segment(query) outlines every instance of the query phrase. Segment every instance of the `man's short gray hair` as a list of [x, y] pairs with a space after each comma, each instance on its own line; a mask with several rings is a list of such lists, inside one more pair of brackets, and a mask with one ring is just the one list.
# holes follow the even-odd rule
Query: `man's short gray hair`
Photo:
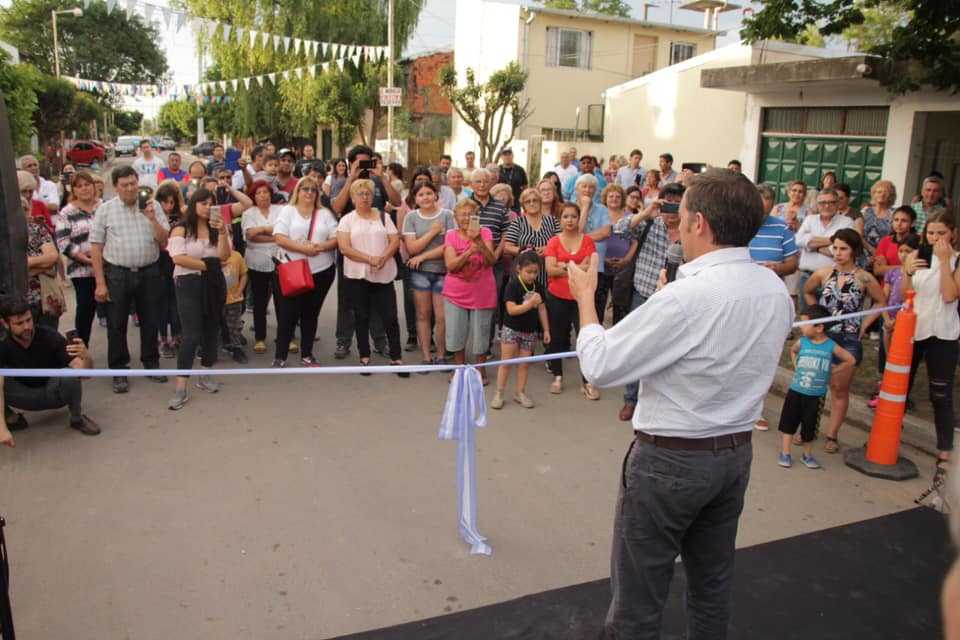
[[923, 180], [922, 187], [929, 183], [935, 184], [940, 186], [943, 191], [945, 185], [944, 180], [937, 176], [928, 176]]
[[765, 183], [757, 185], [757, 189], [763, 199], [773, 201], [775, 201], [776, 197], [776, 193], [772, 186]]
[[576, 188], [582, 185], [590, 185], [596, 187], [599, 185], [599, 182], [595, 175], [589, 174], [583, 174], [577, 178], [575, 184], [575, 188]]
[[473, 180], [480, 178], [485, 178], [490, 179], [493, 177], [490, 171], [484, 168], [479, 168], [472, 171], [471, 178]]
[[35, 161], [33, 162], [38, 162], [37, 158], [31, 154], [25, 154], [18, 159], [18, 168], [23, 170], [23, 164], [25, 160], [29, 159]]

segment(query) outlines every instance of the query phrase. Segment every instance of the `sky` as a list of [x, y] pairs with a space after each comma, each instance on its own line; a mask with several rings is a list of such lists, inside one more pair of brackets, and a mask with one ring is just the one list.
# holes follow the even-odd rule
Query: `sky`
[[[456, 0], [421, 0], [424, 2], [417, 28], [404, 50], [405, 56], [453, 46]], [[192, 84], [198, 82], [199, 72], [194, 36], [189, 28], [184, 28], [177, 32], [173, 26], [167, 30], [157, 16], [157, 26], [161, 36], [160, 46], [165, 49], [167, 60], [176, 84]], [[678, 9], [680, 2], [661, 0], [649, 10], [648, 19], [655, 22], [668, 23], [697, 27], [703, 27], [703, 17], [701, 13]], [[718, 47], [738, 40], [737, 33], [741, 16], [740, 11], [731, 11], [720, 15], [720, 30], [729, 30], [728, 34], [718, 40]], [[161, 98], [127, 102], [124, 108], [140, 110], [148, 118], [154, 117], [162, 102]], [[639, 19], [642, 15], [643, 0], [626, 0], [633, 8], [632, 17]], [[164, 4], [168, 0], [150, 0], [154, 4]], [[7, 5], [10, 0], [0, 0], [0, 5]]]

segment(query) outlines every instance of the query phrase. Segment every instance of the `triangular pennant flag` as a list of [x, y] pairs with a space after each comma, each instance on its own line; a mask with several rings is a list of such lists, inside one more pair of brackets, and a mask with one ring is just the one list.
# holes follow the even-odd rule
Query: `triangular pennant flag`
[[198, 17], [191, 18], [190, 25], [191, 31], [195, 36], [199, 36], [201, 32], [203, 27], [203, 23], [202, 19]]
[[283, 37], [283, 48], [285, 53], [289, 53], [290, 52], [291, 42], [291, 37]]
[[183, 27], [185, 23], [186, 19], [186, 14], [182, 12], [176, 12], [176, 32], [179, 32]]
[[302, 79], [303, 75], [303, 68], [298, 68], [294, 70], [294, 72], [298, 78]]
[[336, 61], [337, 65], [342, 72], [344, 69], [344, 59], [339, 57]]
[[290, 75], [290, 71], [288, 70], [284, 70], [281, 74], [284, 79], [289, 81]]
[[220, 91], [225, 93], [228, 89], [227, 88], [227, 82], [223, 80], [222, 80], [218, 82], [220, 89]]
[[161, 7], [161, 13], [163, 22], [165, 29], [169, 30], [170, 26], [170, 21], [172, 13], [168, 7]]
[[206, 32], [208, 40], [213, 40], [215, 35], [218, 24], [215, 20], [207, 20], [205, 24]]
[[321, 56], [326, 57], [328, 53], [329, 49], [329, 43], [325, 42], [320, 42], [321, 48]]
[[241, 44], [242, 45], [244, 41], [243, 38], [245, 31], [245, 29], [241, 27], [234, 27], [234, 33], [236, 37], [237, 44]]
[[223, 24], [222, 27], [222, 42], [229, 42], [232, 29], [231, 25]]
[[335, 59], [338, 55], [340, 45], [336, 44], [337, 43], [332, 43], [330, 48], [331, 54], [331, 58]]
[[300, 53], [303, 49], [303, 45], [304, 41], [302, 39], [298, 38], [294, 38], [294, 49], [295, 53]]
[[316, 77], [316, 66], [314, 65], [310, 65], [307, 69], [311, 77]]
[[127, 0], [126, 3], [125, 12], [127, 20], [129, 20], [131, 15], [132, 15], [136, 6], [137, 0]]
[[275, 86], [277, 85], [276, 78], [277, 73], [269, 73], [271, 74], [267, 74], [267, 76], [272, 84]]
[[249, 89], [250, 85], [250, 78], [248, 77], [246, 77], [242, 79], [244, 85], [246, 89]]
[[312, 58], [315, 58], [316, 56], [317, 45], [318, 43], [314, 41], [310, 41], [306, 43], [306, 54]]
[[91, 0], [83, 0], [83, 8], [86, 9], [89, 7]]
[[328, 62], [323, 62], [321, 66], [322, 70], [324, 73], [328, 73], [330, 68], [330, 63]]
[[237, 91], [239, 87], [239, 80], [237, 79], [233, 79], [232, 82], [232, 84], [234, 91]]
[[116, 2], [118, 0], [107, 0], [107, 12], [108, 14], [112, 13], [113, 9], [115, 8]]
[[261, 46], [265, 47], [269, 45], [270, 39], [270, 34], [262, 31], [261, 36], [262, 44]]
[[278, 48], [281, 41], [281, 37], [278, 35], [273, 35], [272, 38], [273, 48], [274, 52], [276, 52]]
[[259, 33], [256, 29], [250, 29], [249, 32], [250, 42], [250, 46], [252, 47], [256, 46]]
[[147, 3], [144, 7], [144, 16], [147, 23], [152, 22], [153, 15], [156, 8], [155, 6]]

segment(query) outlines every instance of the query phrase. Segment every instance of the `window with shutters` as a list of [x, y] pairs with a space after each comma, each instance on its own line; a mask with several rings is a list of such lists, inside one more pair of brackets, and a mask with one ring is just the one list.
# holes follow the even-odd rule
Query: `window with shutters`
[[672, 65], [690, 59], [696, 55], [696, 45], [691, 43], [677, 42], [672, 42], [671, 47], [670, 64]]
[[586, 69], [590, 69], [591, 59], [592, 32], [554, 27], [547, 27], [546, 34], [546, 66], [551, 67], [566, 67]]

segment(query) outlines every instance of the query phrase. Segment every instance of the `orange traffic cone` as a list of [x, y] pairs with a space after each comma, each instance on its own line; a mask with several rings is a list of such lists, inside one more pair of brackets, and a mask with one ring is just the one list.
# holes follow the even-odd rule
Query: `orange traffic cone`
[[913, 351], [913, 341], [917, 318], [913, 308], [914, 291], [910, 290], [906, 294], [905, 308], [898, 313], [882, 381], [879, 399], [868, 443], [865, 449], [850, 449], [845, 452], [844, 459], [847, 465], [871, 476], [899, 480], [917, 477], [918, 471], [914, 463], [898, 455], [909, 382]]

